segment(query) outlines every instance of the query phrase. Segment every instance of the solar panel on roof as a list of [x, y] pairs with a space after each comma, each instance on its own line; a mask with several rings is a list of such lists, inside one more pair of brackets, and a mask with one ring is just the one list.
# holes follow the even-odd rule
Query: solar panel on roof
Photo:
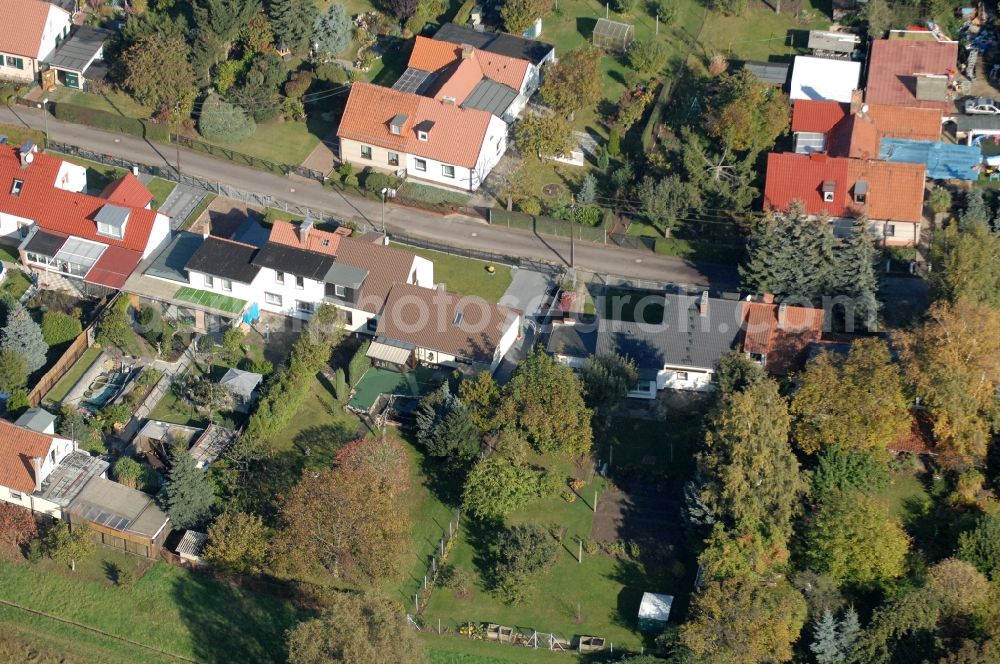
[[437, 78], [437, 74], [410, 67], [408, 67], [403, 73], [392, 87], [393, 90], [407, 93], [422, 94], [430, 87]]

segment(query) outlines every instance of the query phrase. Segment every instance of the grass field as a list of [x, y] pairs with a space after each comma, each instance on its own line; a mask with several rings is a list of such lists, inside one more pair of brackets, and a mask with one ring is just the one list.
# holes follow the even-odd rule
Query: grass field
[[494, 265], [496, 271], [492, 275], [486, 271], [486, 263], [476, 260], [434, 251], [393, 243], [396, 247], [431, 260], [434, 264], [434, 279], [436, 283], [444, 283], [448, 290], [463, 295], [478, 296], [490, 302], [498, 302], [512, 281], [511, 269], [504, 265]]
[[17, 146], [21, 145], [26, 141], [31, 141], [38, 145], [44, 145], [44, 132], [19, 125], [0, 123], [0, 136], [5, 136], [9, 144]]
[[19, 263], [20, 261], [16, 246], [0, 245], [0, 261], [3, 261], [13, 263]]
[[44, 403], [57, 404], [63, 400], [70, 390], [99, 356], [102, 349], [96, 346], [92, 346], [87, 348], [78, 360], [43, 398]]
[[3, 282], [0, 286], [0, 293], [9, 294], [19, 299], [27, 290], [31, 286], [28, 278], [19, 270], [8, 270], [8, 274], [4, 277]]
[[175, 182], [170, 181], [159, 178], [153, 178], [148, 185], [149, 190], [153, 195], [152, 209], [159, 209], [176, 186]]
[[421, 634], [420, 637], [426, 647], [430, 664], [505, 664], [512, 662], [527, 664], [575, 664], [582, 660], [573, 654], [551, 652], [543, 648], [533, 649], [503, 645], [490, 642], [430, 634]]
[[[135, 559], [100, 548], [92, 558], [80, 564], [76, 574], [49, 559], [33, 565], [0, 561], [0, 598], [132, 640], [166, 652], [206, 662], [252, 661], [257, 662], [283, 662], [285, 657], [285, 632], [300, 616], [291, 603], [159, 563], [152, 566], [128, 592], [111, 585], [104, 568], [106, 562], [134, 564]], [[0, 623], [15, 633], [39, 629], [72, 647], [68, 652], [77, 656], [76, 641], [85, 649], [104, 650], [124, 661], [158, 661], [136, 647], [91, 635], [76, 628], [38, 618], [26, 618], [24, 613], [4, 608], [0, 613]], [[83, 661], [108, 661], [102, 656]]]

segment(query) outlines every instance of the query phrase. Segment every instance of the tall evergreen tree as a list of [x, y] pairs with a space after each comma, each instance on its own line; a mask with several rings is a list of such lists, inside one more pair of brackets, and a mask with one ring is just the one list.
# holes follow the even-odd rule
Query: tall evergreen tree
[[320, 17], [319, 8], [313, 0], [271, 0], [268, 9], [276, 39], [284, 43], [286, 47], [294, 52], [302, 53], [308, 49], [315, 25]]
[[27, 310], [18, 303], [8, 314], [6, 325], [0, 331], [0, 348], [16, 352], [24, 359], [26, 371], [30, 374], [36, 371], [45, 365], [48, 346], [45, 341], [40, 327], [31, 317]]
[[751, 233], [749, 244], [748, 259], [739, 269], [744, 288], [759, 293], [772, 293], [780, 299], [804, 300], [816, 304], [824, 294], [830, 294], [833, 280], [833, 237], [830, 225], [826, 219], [807, 216], [801, 206], [793, 206], [786, 212], [772, 215], [758, 224]]
[[831, 294], [842, 295], [854, 299], [845, 312], [850, 318], [845, 322], [849, 325], [860, 326], [864, 324], [870, 331], [875, 328], [878, 305], [876, 298], [878, 287], [878, 278], [876, 270], [877, 253], [873, 243], [866, 230], [867, 220], [862, 217], [855, 221], [851, 234], [835, 249], [831, 290]]
[[194, 457], [190, 455], [184, 445], [175, 445], [172, 449], [171, 459], [172, 463], [166, 488], [165, 509], [177, 528], [195, 528], [203, 526], [210, 516], [216, 500], [213, 488], [203, 470], [198, 468]]
[[986, 224], [991, 220], [991, 215], [989, 207], [985, 199], [985, 195], [982, 188], [974, 187], [966, 196], [965, 206], [960, 216], [960, 225], [964, 228], [976, 224]]
[[351, 22], [343, 5], [334, 3], [330, 5], [326, 13], [317, 17], [314, 27], [314, 38], [321, 52], [336, 54], [347, 48], [351, 41]]
[[586, 174], [582, 180], [577, 195], [577, 200], [583, 204], [589, 204], [593, 203], [596, 197], [597, 187], [596, 179], [590, 174]]
[[831, 610], [826, 609], [815, 625], [813, 639], [809, 646], [810, 650], [814, 655], [817, 664], [841, 664], [843, 660], [841, 658], [840, 635], [838, 631], [838, 623]]
[[852, 662], [856, 644], [859, 638], [861, 630], [859, 618], [857, 613], [853, 606], [848, 606], [838, 624], [838, 633], [840, 644], [841, 654], [845, 662]]
[[416, 416], [417, 440], [434, 456], [468, 460], [476, 455], [480, 448], [479, 432], [472, 420], [472, 414], [457, 396], [453, 395], [445, 382], [440, 389], [424, 397], [421, 401]]

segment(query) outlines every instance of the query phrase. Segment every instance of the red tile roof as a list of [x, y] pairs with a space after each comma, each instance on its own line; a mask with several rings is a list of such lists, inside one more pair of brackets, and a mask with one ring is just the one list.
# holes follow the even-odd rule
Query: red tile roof
[[[925, 165], [832, 157], [820, 154], [770, 153], [768, 157], [764, 202], [765, 209], [784, 210], [795, 200], [801, 201], [809, 214], [828, 214], [835, 217], [848, 217], [866, 214], [870, 219], [918, 222], [922, 219]], [[854, 187], [858, 181], [866, 181], [868, 185], [867, 203], [861, 206], [854, 203]], [[830, 202], [823, 201], [822, 186], [826, 180], [834, 183], [834, 200]]]
[[65, 13], [65, 11], [41, 0], [0, 0], [0, 17], [4, 17], [0, 22], [0, 51], [11, 54], [38, 59], [40, 52], [42, 39], [51, 8]]
[[413, 344], [419, 347], [481, 362], [490, 362], [504, 332], [518, 315], [515, 311], [474, 296], [465, 297], [439, 289], [429, 289], [407, 284], [395, 284], [389, 294], [376, 331], [377, 336]]
[[[488, 112], [446, 104], [432, 99], [371, 84], [358, 82], [353, 84], [338, 131], [338, 137], [383, 147], [433, 159], [448, 164], [471, 168], [476, 166], [492, 115]], [[396, 114], [406, 117], [400, 135], [391, 134], [388, 123]], [[428, 141], [420, 141], [417, 136], [416, 126], [422, 123], [434, 123], [428, 134]]]
[[916, 454], [934, 454], [935, 442], [933, 431], [933, 422], [926, 410], [913, 408], [911, 412], [912, 416], [910, 427], [895, 440], [887, 445], [887, 449], [894, 452], [908, 452]]
[[886, 137], [915, 140], [936, 141], [941, 138], [942, 113], [940, 109], [934, 108], [918, 108], [898, 106], [870, 104], [868, 113], [878, 130], [881, 137]]
[[866, 93], [866, 101], [870, 104], [880, 104], [947, 110], [951, 104], [946, 101], [920, 100], [916, 98], [916, 74], [954, 75], [958, 58], [958, 44], [954, 42], [891, 40], [882, 39], [873, 41], [869, 59], [869, 69]]
[[484, 77], [482, 69], [474, 57], [461, 61], [448, 78], [439, 88], [434, 99], [442, 100], [446, 97], [452, 97], [457, 104], [462, 104], [475, 87], [482, 81]]
[[4, 420], [0, 420], [0, 485], [22, 493], [33, 493], [36, 488], [36, 482], [33, 458], [37, 457], [43, 460], [51, 447], [54, 438], [50, 436], [19, 427]]
[[856, 159], [877, 159], [879, 155], [880, 137], [875, 126], [867, 116], [858, 114], [848, 116], [834, 127], [827, 138], [827, 150], [830, 155], [841, 157], [850, 157]]
[[765, 355], [765, 367], [768, 372], [777, 375], [787, 375], [801, 369], [807, 358], [810, 345], [823, 337], [824, 311], [819, 309], [760, 302], [745, 302], [742, 311], [742, 323], [744, 331], [743, 352]]
[[[436, 72], [457, 62], [462, 60], [457, 69], [461, 69], [466, 60], [473, 60], [478, 64], [479, 76], [475, 83], [485, 77], [508, 86], [519, 92], [529, 67], [530, 63], [526, 60], [472, 48], [467, 58], [463, 59], [463, 47], [447, 42], [417, 36], [407, 66], [430, 72]], [[466, 72], [465, 77], [472, 76]], [[472, 67], [465, 66], [467, 71]]]
[[115, 289], [121, 289], [130, 275], [135, 269], [142, 258], [142, 252], [118, 247], [107, 247], [98, 260], [84, 278], [85, 282], [104, 286]]
[[[94, 216], [108, 201], [99, 197], [58, 189], [55, 184], [62, 160], [46, 154], [36, 153], [33, 162], [25, 167], [21, 167], [17, 148], [9, 145], [0, 145], [0, 212], [34, 220], [44, 230], [65, 235], [71, 235], [112, 246], [144, 252], [158, 212], [134, 207], [130, 213], [123, 240], [98, 234]], [[14, 179], [23, 181], [19, 195], [11, 194]]]
[[797, 100], [794, 102], [791, 131], [796, 132], [813, 132], [826, 134], [830, 131], [842, 120], [848, 116], [850, 106], [839, 102], [818, 100]]
[[284, 245], [330, 255], [335, 257], [342, 238], [340, 234], [319, 230], [315, 228], [310, 229], [305, 244], [299, 239], [298, 226], [286, 221], [275, 221], [270, 232], [269, 241]]
[[116, 204], [131, 207], [144, 208], [152, 201], [154, 197], [147, 187], [136, 177], [132, 173], [128, 173], [122, 177], [112, 182], [101, 192], [100, 197]]

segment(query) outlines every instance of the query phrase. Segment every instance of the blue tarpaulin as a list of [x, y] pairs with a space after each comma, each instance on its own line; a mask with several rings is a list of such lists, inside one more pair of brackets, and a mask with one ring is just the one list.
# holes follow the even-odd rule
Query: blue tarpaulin
[[980, 175], [978, 167], [982, 161], [982, 154], [979, 146], [958, 145], [939, 142], [883, 138], [880, 147], [880, 159], [891, 162], [913, 163], [924, 164], [927, 170], [927, 179], [957, 179], [975, 181]]
[[253, 303], [243, 315], [243, 323], [251, 324], [259, 320], [260, 316], [260, 309], [258, 303]]

